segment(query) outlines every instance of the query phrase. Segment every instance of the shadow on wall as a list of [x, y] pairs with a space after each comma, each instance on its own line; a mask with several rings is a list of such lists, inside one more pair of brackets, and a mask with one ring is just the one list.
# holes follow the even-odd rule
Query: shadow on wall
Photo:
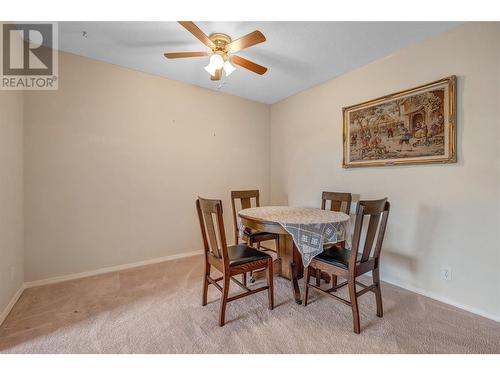
[[436, 229], [438, 227], [441, 214], [437, 208], [424, 204], [420, 204], [417, 209], [417, 214], [416, 227], [413, 240], [411, 244], [411, 249], [415, 249], [418, 254], [417, 270], [420, 271], [425, 267], [426, 260], [430, 255], [431, 250], [432, 252]]
[[[412, 280], [407, 280], [420, 285], [422, 280], [417, 280], [416, 275], [421, 273], [426, 265], [426, 260], [429, 256], [433, 248], [432, 244], [441, 215], [438, 209], [425, 204], [420, 204], [417, 209], [413, 239], [406, 244], [408, 249], [412, 250], [412, 254], [402, 252], [405, 246], [403, 243], [401, 247], [391, 247], [383, 246], [382, 255], [382, 264], [386, 264], [402, 273], [410, 276]], [[390, 237], [390, 223], [391, 217], [389, 216], [388, 231], [388, 233]]]
[[389, 249], [384, 246], [382, 252], [382, 256], [381, 264], [387, 263], [385, 264], [390, 263], [390, 266], [398, 269], [402, 269], [410, 272], [410, 274], [415, 275], [417, 270], [417, 261], [415, 257], [407, 254], [403, 254], [396, 249], [390, 248]]

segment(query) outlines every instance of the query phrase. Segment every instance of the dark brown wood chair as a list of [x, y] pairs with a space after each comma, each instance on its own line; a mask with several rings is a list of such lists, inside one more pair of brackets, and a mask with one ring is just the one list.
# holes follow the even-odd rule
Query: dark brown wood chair
[[[237, 218], [236, 200], [240, 200], [241, 209], [252, 208], [252, 198], [255, 199], [255, 207], [260, 207], [259, 195], [259, 190], [245, 190], [243, 191], [231, 191], [231, 197], [233, 217], [234, 232], [235, 244], [238, 244], [240, 239]], [[271, 233], [255, 231], [249, 228], [245, 228], [242, 240], [252, 246], [255, 242], [259, 250], [261, 246], [260, 243], [265, 241], [272, 240], [276, 240], [276, 249], [277, 249], [277, 245], [278, 235]], [[276, 251], [276, 250], [265, 247], [262, 247], [266, 250]]]
[[[389, 202], [385, 198], [380, 200], [366, 201], [360, 201], [357, 206], [355, 224], [351, 249], [347, 249], [342, 246], [336, 246], [326, 249], [312, 260], [309, 266], [304, 270], [305, 290], [304, 305], [307, 306], [309, 289], [312, 287], [320, 292], [336, 299], [352, 308], [354, 333], [360, 333], [360, 323], [357, 298], [371, 290], [375, 295], [377, 308], [377, 317], [383, 317], [383, 311], [379, 272], [381, 250], [390, 208]], [[326, 290], [310, 283], [310, 272], [315, 269], [344, 278], [347, 280]], [[358, 277], [370, 271], [372, 272], [373, 284], [368, 286], [356, 281]], [[360, 241], [365, 216], [369, 217], [363, 249], [359, 254]], [[349, 293], [349, 301], [334, 294], [339, 289], [348, 285]], [[356, 285], [360, 285], [363, 289], [356, 291]]]
[[[349, 215], [351, 209], [352, 197], [352, 193], [334, 192], [328, 192], [324, 191], [322, 194], [322, 198], [321, 209], [334, 211], [343, 212]], [[332, 287], [336, 286], [337, 280], [337, 276], [331, 275], [322, 274], [320, 270], [316, 270], [315, 278], [316, 280], [316, 286], [320, 286], [321, 278], [328, 280], [331, 276]], [[325, 244], [324, 248], [326, 249], [339, 244]], [[339, 243], [340, 246], [345, 246], [345, 241]]]
[[[205, 273], [203, 281], [203, 289], [202, 306], [207, 305], [208, 284], [214, 285], [221, 293], [219, 323], [220, 327], [225, 324], [225, 313], [227, 303], [235, 300], [261, 291], [268, 290], [269, 309], [273, 309], [274, 305], [273, 286], [273, 261], [270, 255], [244, 244], [237, 244], [233, 246], [227, 246], [223, 219], [222, 202], [217, 200], [198, 198], [196, 204], [205, 251]], [[267, 269], [267, 285], [252, 290], [238, 281], [234, 276], [255, 270], [263, 269]], [[231, 280], [246, 291], [240, 294], [230, 297], [228, 295]], [[211, 266], [222, 272], [222, 276], [215, 279], [211, 277]], [[217, 281], [222, 281], [223, 285], [219, 285]]]
[[[259, 195], [260, 196], [259, 190], [243, 190], [241, 191], [231, 191], [231, 197], [233, 218], [234, 234], [234, 243], [238, 245], [240, 238], [237, 216], [237, 200], [239, 200], [241, 209], [252, 208], [252, 199], [255, 199], [255, 207], [260, 207]], [[256, 231], [249, 228], [245, 228], [241, 239], [250, 246], [254, 246], [256, 244], [257, 249], [263, 249], [263, 250], [276, 252], [278, 247], [278, 234]], [[263, 246], [261, 246], [261, 242], [267, 241], [274, 240], [275, 242], [275, 249]], [[254, 283], [253, 271], [250, 274], [250, 281]], [[246, 274], [242, 275], [244, 285], [246, 285]]]
[[349, 215], [351, 206], [352, 198], [352, 193], [328, 192], [322, 192], [322, 200], [321, 209], [325, 210], [329, 208], [327, 208], [327, 203], [330, 202], [330, 210], [335, 211], [343, 212]]

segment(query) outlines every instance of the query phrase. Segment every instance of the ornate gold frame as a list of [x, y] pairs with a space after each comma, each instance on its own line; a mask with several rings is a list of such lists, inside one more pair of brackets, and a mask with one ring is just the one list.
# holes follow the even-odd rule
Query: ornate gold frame
[[[457, 161], [456, 148], [457, 137], [456, 126], [456, 76], [449, 77], [410, 89], [405, 90], [381, 97], [355, 105], [342, 108], [343, 118], [343, 167], [346, 168], [372, 166], [388, 166], [405, 164], [454, 163]], [[448, 151], [448, 157], [439, 159], [429, 158], [414, 160], [374, 161], [348, 162], [347, 157], [349, 144], [348, 127], [348, 112], [370, 105], [374, 105], [405, 95], [437, 86], [448, 84], [448, 130], [449, 134]]]

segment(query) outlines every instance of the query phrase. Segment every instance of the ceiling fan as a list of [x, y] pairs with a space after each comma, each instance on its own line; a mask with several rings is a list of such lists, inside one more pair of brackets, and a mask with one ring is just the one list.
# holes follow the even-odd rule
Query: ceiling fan
[[209, 64], [204, 68], [211, 76], [211, 80], [217, 81], [221, 79], [222, 71], [228, 76], [236, 69], [232, 63], [240, 66], [260, 75], [266, 74], [267, 68], [244, 58], [233, 54], [246, 48], [266, 41], [265, 36], [258, 30], [252, 32], [240, 38], [233, 41], [227, 34], [219, 33], [214, 33], [209, 36], [205, 35], [192, 21], [179, 21], [179, 23], [190, 32], [204, 44], [212, 50], [209, 52], [185, 52], [165, 53], [164, 56], [169, 59], [210, 56]]

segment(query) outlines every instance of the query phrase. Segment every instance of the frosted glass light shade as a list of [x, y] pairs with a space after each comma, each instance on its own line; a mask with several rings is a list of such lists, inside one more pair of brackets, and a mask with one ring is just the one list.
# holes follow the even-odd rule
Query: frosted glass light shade
[[237, 69], [228, 61], [227, 60], [224, 64], [224, 69], [226, 76], [228, 76]]
[[208, 65], [204, 68], [211, 76], [215, 75], [215, 71], [223, 67], [224, 65], [224, 61], [222, 57], [218, 54], [215, 54], [210, 57], [210, 61]]

